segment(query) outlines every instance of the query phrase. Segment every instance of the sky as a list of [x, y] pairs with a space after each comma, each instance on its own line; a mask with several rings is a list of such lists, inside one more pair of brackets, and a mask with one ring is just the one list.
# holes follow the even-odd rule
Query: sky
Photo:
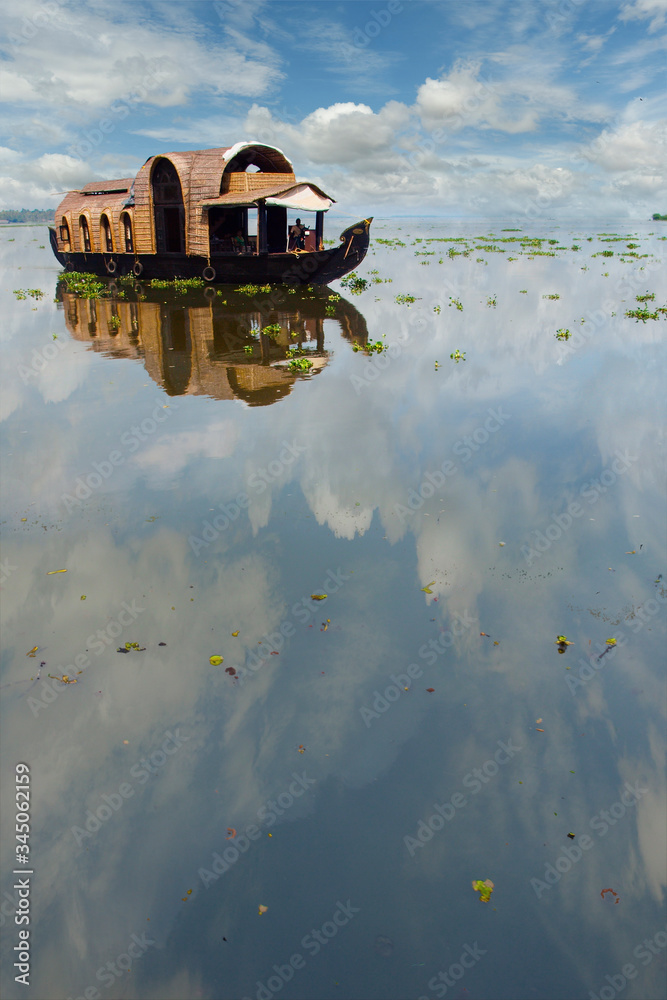
[[296, 177], [317, 183], [336, 200], [335, 213], [385, 216], [609, 218], [642, 219], [667, 211], [667, 0], [263, 0], [121, 2], [104, 0], [0, 0], [0, 208], [55, 208], [65, 191], [93, 180], [133, 176], [149, 156], [174, 150], [209, 148], [251, 139], [280, 147], [294, 165]]

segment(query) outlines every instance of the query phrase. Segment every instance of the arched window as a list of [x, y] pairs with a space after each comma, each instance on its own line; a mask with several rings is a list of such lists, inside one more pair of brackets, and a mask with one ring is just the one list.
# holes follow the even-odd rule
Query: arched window
[[120, 218], [120, 228], [125, 246], [125, 253], [134, 253], [134, 241], [132, 238], [132, 220], [130, 217], [128, 212], [123, 212]]
[[160, 159], [153, 170], [152, 185], [156, 240], [158, 252], [175, 253], [183, 253], [185, 249], [184, 206], [181, 185], [175, 166], [168, 159]]
[[133, 243], [132, 222], [128, 213], [124, 212], [121, 216], [121, 229], [123, 233], [125, 252], [132, 253], [133, 251]]
[[70, 244], [71, 242], [69, 227], [67, 220], [67, 218], [63, 216], [61, 221], [60, 230], [60, 237], [63, 244]]
[[85, 252], [91, 252], [91, 242], [88, 222], [85, 216], [81, 215], [79, 219], [79, 223], [81, 242]]
[[101, 246], [105, 247], [106, 252], [113, 253], [113, 244], [111, 227], [107, 214], [101, 216], [100, 239]]

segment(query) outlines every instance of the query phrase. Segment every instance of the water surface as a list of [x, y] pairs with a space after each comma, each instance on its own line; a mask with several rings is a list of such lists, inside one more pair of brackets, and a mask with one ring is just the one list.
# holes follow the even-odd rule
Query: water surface
[[[665, 241], [659, 225], [578, 227], [543, 222], [496, 225], [406, 219], [374, 222], [372, 249], [359, 273], [369, 287], [242, 295], [228, 288], [172, 292], [118, 285], [111, 298], [90, 301], [55, 288], [59, 271], [42, 228], [3, 228], [2, 567], [4, 649], [2, 663], [4, 996], [77, 997], [96, 987], [103, 998], [374, 998], [584, 998], [606, 987], [638, 1000], [665, 996], [665, 698], [664, 313], [643, 322], [624, 316], [646, 293], [648, 308], [665, 307]], [[13, 773], [19, 760], [31, 771], [31, 986], [13, 982]], [[289, 371], [287, 349], [313, 362], [309, 375]], [[495, 885], [486, 904], [470, 883], [488, 879]], [[42, 299], [14, 297], [20, 288], [43, 290]]]

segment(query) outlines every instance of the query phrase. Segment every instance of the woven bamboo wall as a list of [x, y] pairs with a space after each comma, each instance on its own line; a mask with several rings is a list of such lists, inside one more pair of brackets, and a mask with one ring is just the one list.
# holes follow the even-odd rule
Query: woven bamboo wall
[[234, 172], [223, 174], [221, 194], [257, 191], [265, 187], [280, 184], [286, 188], [295, 182], [295, 175], [291, 173], [275, 173], [263, 172], [255, 173]]

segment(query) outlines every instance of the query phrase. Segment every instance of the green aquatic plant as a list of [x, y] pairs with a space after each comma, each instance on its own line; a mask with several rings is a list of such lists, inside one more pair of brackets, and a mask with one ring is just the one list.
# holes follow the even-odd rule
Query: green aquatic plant
[[353, 343], [352, 348], [353, 352], [358, 352], [362, 350], [366, 355], [370, 355], [374, 353], [380, 354], [387, 350], [387, 345], [381, 341], [377, 341], [375, 342], [370, 342], [364, 345], [360, 345], [357, 343]]
[[486, 303], [488, 307], [493, 307], [495, 308], [497, 304], [497, 298], [495, 294], [492, 296], [487, 297], [487, 301]]
[[263, 286], [252, 284], [246, 284], [248, 285], [238, 286], [235, 290], [240, 294], [250, 296], [254, 296], [260, 293], [267, 294], [271, 292], [271, 284], [263, 285]]
[[450, 355], [450, 359], [454, 360], [455, 363], [466, 360], [465, 352], [461, 352], [458, 348], [452, 353]]
[[667, 307], [660, 307], [651, 312], [650, 310], [645, 307], [626, 311], [625, 316], [629, 318], [635, 318], [635, 320], [645, 322], [650, 319], [653, 320], [658, 320], [661, 314], [667, 316]]
[[44, 294], [40, 289], [16, 289], [13, 293], [18, 300], [24, 300], [30, 297], [36, 300], [43, 298]]
[[405, 304], [410, 305], [416, 301], [416, 297], [411, 295], [404, 294], [400, 294], [395, 297], [395, 301], [399, 304]]
[[552, 293], [541, 296], [543, 299], [554, 300], [558, 300], [561, 296], [557, 293]]
[[153, 279], [149, 282], [150, 288], [167, 289], [172, 288], [180, 294], [185, 294], [189, 289], [200, 288], [205, 285], [204, 279], [194, 277], [188, 279], [184, 278], [164, 279]]
[[463, 311], [463, 306], [459, 299], [450, 296], [448, 305], [450, 306], [454, 305], [458, 311]]
[[571, 335], [569, 329], [561, 328], [556, 331], [555, 337], [561, 341], [567, 341]]
[[289, 371], [299, 374], [306, 374], [310, 372], [313, 366], [313, 362], [303, 356], [299, 358], [294, 358], [289, 361], [288, 366]]
[[68, 271], [61, 274], [58, 279], [59, 284], [63, 285], [67, 291], [71, 292], [82, 298], [91, 299], [98, 299], [102, 297], [108, 297], [110, 294], [110, 289], [105, 283], [92, 274], [85, 272]]
[[359, 295], [369, 287], [370, 283], [368, 280], [360, 277], [354, 273], [352, 273], [341, 279], [341, 286], [348, 289], [353, 295]]
[[261, 332], [265, 335], [269, 337], [274, 338], [278, 336], [281, 331], [281, 327], [279, 323], [273, 323], [275, 324], [270, 324], [263, 328]]

